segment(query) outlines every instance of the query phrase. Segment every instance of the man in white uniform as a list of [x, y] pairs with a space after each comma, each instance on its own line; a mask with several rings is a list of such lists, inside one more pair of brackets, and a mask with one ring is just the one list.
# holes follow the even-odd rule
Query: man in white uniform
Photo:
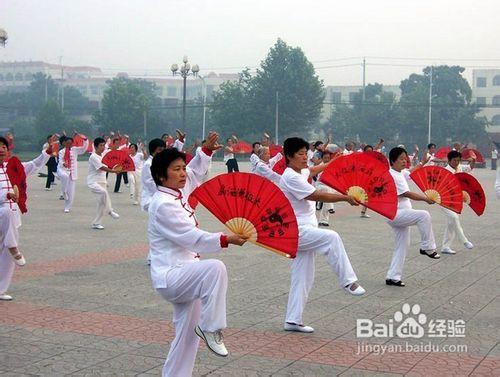
[[144, 145], [140, 143], [141, 148], [141, 152], [138, 151], [139, 147], [138, 144], [132, 143], [129, 148], [130, 150], [130, 155], [134, 163], [135, 170], [128, 172], [128, 179], [130, 187], [130, 196], [132, 200], [134, 205], [138, 205], [140, 200], [141, 192], [141, 177], [144, 161], [147, 157], [147, 153], [145, 150]]
[[[440, 255], [435, 251], [436, 245], [432, 228], [431, 216], [428, 211], [412, 209], [411, 200], [423, 201], [433, 205], [434, 202], [422, 194], [410, 191], [408, 183], [409, 176], [411, 171], [406, 169], [407, 163], [407, 153], [405, 149], [400, 147], [396, 147], [391, 150], [389, 154], [389, 160], [391, 167], [389, 171], [395, 182], [398, 198], [398, 208], [396, 216], [393, 220], [389, 220], [388, 223], [392, 228], [395, 234], [395, 248], [391, 264], [386, 276], [386, 284], [402, 287], [406, 285], [401, 280], [407, 250], [410, 244], [410, 226], [417, 225], [421, 236], [420, 254], [425, 255], [434, 259], [439, 259]], [[411, 170], [419, 168], [424, 165], [426, 161], [424, 160]]]
[[309, 333], [315, 331], [312, 327], [304, 325], [302, 319], [303, 312], [314, 280], [315, 266], [315, 254], [324, 255], [332, 269], [337, 276], [342, 287], [349, 293], [353, 295], [361, 295], [365, 293], [364, 289], [357, 283], [358, 279], [352, 267], [340, 236], [335, 231], [324, 229], [319, 229], [315, 211], [315, 201], [334, 202], [344, 201], [354, 205], [359, 205], [353, 198], [346, 195], [329, 193], [318, 191], [309, 181], [312, 175], [320, 173], [327, 165], [316, 166], [311, 168], [307, 168], [307, 158], [308, 143], [300, 138], [295, 137], [284, 140], [284, 153], [288, 166], [281, 177], [280, 187], [290, 202], [295, 213], [299, 228], [299, 239], [297, 256], [291, 263], [291, 284], [284, 327], [285, 331], [295, 331]]
[[77, 161], [78, 155], [84, 154], [86, 152], [89, 142], [87, 138], [84, 138], [84, 144], [80, 147], [73, 147], [73, 138], [69, 137], [65, 137], [63, 144], [64, 144], [64, 148], [59, 151], [57, 173], [61, 181], [62, 190], [65, 203], [64, 206], [64, 212], [69, 213], [73, 203], [75, 194], [75, 186], [78, 175], [78, 166]]
[[[446, 208], [440, 207], [446, 218], [446, 225], [444, 233], [441, 252], [445, 254], [457, 254], [451, 247], [454, 240], [458, 236], [460, 242], [469, 250], [473, 248], [474, 246], [466, 237], [462, 228], [458, 214]], [[475, 163], [475, 155], [473, 152], [468, 166], [461, 164], [461, 153], [454, 150], [449, 152], [447, 156], [448, 162], [445, 168], [453, 174], [463, 172], [470, 173], [474, 167]]]
[[95, 194], [97, 198], [97, 214], [91, 225], [92, 229], [103, 230], [102, 220], [105, 214], [109, 214], [114, 219], [118, 219], [119, 215], [113, 211], [110, 198], [107, 189], [106, 173], [114, 173], [118, 174], [122, 171], [114, 169], [111, 169], [102, 163], [102, 155], [105, 149], [105, 140], [99, 137], [94, 140], [94, 151], [89, 158], [87, 182], [87, 186], [90, 188], [91, 192]]

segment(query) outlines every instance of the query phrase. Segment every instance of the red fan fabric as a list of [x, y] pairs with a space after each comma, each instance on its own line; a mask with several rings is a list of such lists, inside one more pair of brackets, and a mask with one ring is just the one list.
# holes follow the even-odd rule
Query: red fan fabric
[[83, 146], [84, 142], [84, 141], [86, 138], [86, 136], [82, 134], [77, 134], [73, 136], [73, 146], [78, 147], [79, 147]]
[[285, 156], [275, 163], [275, 164], [272, 169], [272, 170], [280, 175], [282, 175], [285, 170], [287, 167]]
[[447, 159], [447, 156], [451, 149], [450, 147], [441, 147], [435, 152], [434, 157], [438, 159]]
[[27, 208], [26, 204], [27, 200], [27, 187], [26, 174], [23, 166], [20, 160], [17, 157], [13, 156], [8, 160], [6, 171], [12, 186], [17, 186], [19, 191], [19, 195], [17, 204], [22, 214], [27, 212]]
[[392, 220], [395, 218], [397, 210], [397, 193], [394, 181], [386, 166], [368, 154], [362, 153], [354, 153], [352, 154], [340, 157], [331, 162], [325, 170], [321, 173], [320, 181], [340, 192], [346, 194], [353, 196], [362, 204], [376, 212]]
[[289, 201], [280, 189], [268, 179], [249, 173], [232, 173], [219, 175], [199, 186], [190, 196], [190, 204], [193, 197], [204, 206], [229, 229], [236, 234], [247, 236], [249, 241], [286, 257], [295, 258], [298, 246], [298, 227], [296, 217]]
[[464, 160], [469, 160], [467, 159], [471, 158], [471, 153], [473, 152], [476, 156], [476, 161], [477, 163], [481, 163], [485, 162], [485, 160], [483, 156], [478, 150], [470, 148], [466, 148], [468, 149], [465, 149], [461, 152], [463, 161]]
[[244, 141], [240, 140], [237, 143], [233, 144], [233, 149], [234, 153], [238, 153], [245, 154], [252, 153], [252, 145]]
[[377, 151], [367, 151], [361, 153], [365, 153], [370, 156], [374, 158], [383, 163], [386, 167], [388, 170], [390, 167], [389, 162], [386, 156], [383, 154]]
[[135, 166], [133, 161], [129, 154], [124, 150], [110, 150], [102, 159], [102, 163], [112, 169], [116, 166], [121, 166], [122, 171], [135, 171]]
[[283, 153], [283, 147], [280, 145], [273, 144], [269, 146], [270, 156], [271, 158], [278, 154], [279, 153]]
[[463, 198], [462, 189], [458, 180], [454, 174], [444, 168], [437, 166], [426, 166], [413, 171], [410, 175], [411, 178], [420, 189], [430, 198], [440, 205], [457, 213], [461, 213], [463, 205]]
[[454, 175], [460, 183], [461, 187], [463, 191], [464, 200], [478, 216], [481, 216], [484, 212], [486, 204], [486, 197], [483, 189], [481, 185], [477, 179], [473, 176], [467, 173], [457, 173]]

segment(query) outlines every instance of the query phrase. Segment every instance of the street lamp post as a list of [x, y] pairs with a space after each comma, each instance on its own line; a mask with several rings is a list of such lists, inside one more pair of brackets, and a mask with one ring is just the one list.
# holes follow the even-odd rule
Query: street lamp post
[[182, 120], [183, 132], [186, 128], [186, 85], [187, 77], [190, 75], [197, 77], [199, 71], [199, 67], [196, 63], [191, 67], [188, 61], [188, 57], [184, 56], [183, 60], [183, 64], [181, 65], [180, 70], [178, 64], [172, 64], [171, 69], [173, 75], [180, 74], [183, 79], [183, 93], [182, 116]]
[[8, 34], [7, 33], [4, 29], [0, 28], [0, 44], [1, 46], [5, 46], [6, 42], [8, 38]]

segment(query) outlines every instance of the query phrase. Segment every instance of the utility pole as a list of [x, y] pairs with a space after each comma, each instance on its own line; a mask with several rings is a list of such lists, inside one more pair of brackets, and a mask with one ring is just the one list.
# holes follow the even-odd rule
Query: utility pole
[[362, 103], [364, 103], [365, 99], [365, 93], [366, 75], [366, 60], [367, 59], [363, 58], [363, 65], [362, 63], [363, 70], [362, 75], [363, 73], [362, 84], [363, 85], [362, 92]]
[[64, 69], [62, 63], [62, 56], [60, 56], [60, 60], [61, 78], [61, 112], [65, 111], [64, 110]]
[[431, 142], [431, 135], [432, 117], [431, 119], [432, 113], [432, 97], [433, 77], [433, 68], [431, 65], [430, 69], [429, 86], [429, 103], [428, 122], [428, 144], [432, 143]]
[[47, 103], [48, 99], [48, 75], [45, 75], [45, 103]]
[[144, 137], [145, 143], [147, 140], [147, 111], [146, 107], [144, 107], [143, 114], [143, 119]]
[[278, 138], [279, 120], [279, 91], [276, 91], [276, 95], [275, 112], [275, 144], [278, 145], [279, 145]]

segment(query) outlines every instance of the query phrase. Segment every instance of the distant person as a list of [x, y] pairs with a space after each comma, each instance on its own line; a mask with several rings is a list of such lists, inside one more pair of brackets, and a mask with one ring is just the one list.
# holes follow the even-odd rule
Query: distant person
[[232, 137], [226, 140], [227, 144], [224, 148], [224, 156], [223, 160], [227, 167], [227, 169], [228, 173], [235, 172], [239, 172], [238, 162], [237, 161], [235, 157], [234, 152], [233, 144], [238, 142], [236, 141], [238, 141], [237, 137], [233, 135]]
[[498, 151], [495, 145], [496, 144], [493, 144], [491, 152], [491, 170], [497, 170], [497, 165]]
[[[45, 188], [46, 191], [51, 191], [53, 187], [51, 187], [54, 183], [55, 179], [55, 175], [53, 174], [57, 172], [57, 164], [58, 166], [57, 157], [57, 153], [54, 151], [49, 159], [46, 164], [47, 168], [47, 176]], [[48, 141], [44, 144], [43, 149], [45, 150], [50, 147], [50, 143], [53, 137], [53, 135], [49, 135], [46, 140]]]

